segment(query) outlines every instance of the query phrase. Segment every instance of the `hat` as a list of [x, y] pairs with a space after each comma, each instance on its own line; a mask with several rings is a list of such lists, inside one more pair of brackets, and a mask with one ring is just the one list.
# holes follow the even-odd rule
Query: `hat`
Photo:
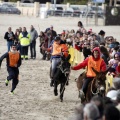
[[118, 92], [119, 91], [114, 90], [112, 90], [107, 93], [107, 97], [111, 98], [111, 100], [116, 100]]
[[100, 32], [98, 34], [102, 35], [106, 33], [102, 30], [100, 30]]

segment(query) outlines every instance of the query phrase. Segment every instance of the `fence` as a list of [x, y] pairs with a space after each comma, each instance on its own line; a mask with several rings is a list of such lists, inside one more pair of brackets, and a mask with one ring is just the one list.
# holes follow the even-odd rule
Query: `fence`
[[[73, 48], [74, 47], [70, 47], [69, 49], [69, 53], [71, 56], [70, 61], [68, 61], [72, 64], [70, 65], [74, 65], [73, 66], [78, 64], [82, 62], [84, 60], [83, 53], [79, 51], [78, 50]], [[113, 85], [113, 84], [112, 80], [113, 82], [113, 76], [112, 75], [108, 75], [107, 73], [106, 78], [106, 90], [109, 90], [107, 89]]]

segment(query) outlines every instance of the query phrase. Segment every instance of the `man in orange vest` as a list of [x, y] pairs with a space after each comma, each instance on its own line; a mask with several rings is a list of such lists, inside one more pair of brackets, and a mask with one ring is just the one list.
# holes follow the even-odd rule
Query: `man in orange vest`
[[[52, 62], [51, 66], [52, 70], [52, 74], [51, 75], [53, 79], [53, 75], [55, 74], [55, 71], [59, 62], [61, 61], [61, 54], [63, 53], [66, 58], [68, 55], [68, 48], [66, 44], [64, 43], [63, 42], [59, 36], [56, 36], [54, 40], [53, 42], [52, 40], [52, 44], [51, 47], [46, 49], [42, 47], [42, 49], [49, 51], [51, 51], [51, 55], [52, 53], [51, 58], [51, 62]], [[52, 88], [54, 81], [54, 80], [52, 79], [50, 85]]]
[[101, 71], [106, 71], [106, 65], [103, 59], [101, 58], [100, 57], [100, 49], [97, 47], [93, 49], [92, 54], [92, 55], [88, 57], [81, 63], [76, 66], [70, 68], [73, 70], [78, 70], [87, 66], [87, 70], [86, 77], [84, 80], [83, 87], [82, 85], [82, 90], [80, 91], [81, 97], [85, 97], [87, 90], [88, 85], [93, 79], [96, 75], [92, 69], [92, 66], [96, 71], [100, 72]]
[[21, 65], [21, 56], [19, 52], [17, 50], [16, 45], [12, 45], [11, 50], [3, 55], [2, 57], [1, 55], [0, 62], [0, 66], [1, 68], [1, 64], [4, 58], [6, 58], [7, 66], [8, 76], [5, 82], [5, 85], [8, 86], [9, 81], [12, 80], [12, 86], [11, 93], [14, 94], [14, 91], [18, 83], [19, 69], [18, 69]]

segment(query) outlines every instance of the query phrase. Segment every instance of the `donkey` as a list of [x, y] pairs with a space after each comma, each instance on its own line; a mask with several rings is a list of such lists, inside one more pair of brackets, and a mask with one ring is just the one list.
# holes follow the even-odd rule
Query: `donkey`
[[63, 101], [63, 97], [65, 89], [65, 85], [69, 83], [68, 82], [70, 72], [70, 68], [71, 64], [70, 65], [69, 60], [71, 56], [69, 54], [67, 58], [66, 59], [63, 55], [61, 58], [61, 61], [60, 62], [57, 66], [56, 72], [55, 73], [53, 77], [54, 83], [54, 95], [57, 96], [58, 95], [58, 91], [57, 88], [60, 83], [60, 97], [61, 103]]
[[[99, 71], [101, 72], [96, 71], [93, 67], [92, 70], [96, 73], [96, 77], [94, 77], [92, 81], [89, 83], [86, 94], [86, 98], [85, 99], [81, 99], [81, 102], [85, 102], [83, 101], [89, 102], [93, 96], [98, 95], [102, 96], [103, 98], [105, 96], [106, 86], [106, 80], [105, 82], [106, 78], [106, 75], [108, 71], [108, 68], [105, 72]], [[80, 90], [82, 87], [84, 80], [84, 79], [86, 76], [86, 72], [84, 72], [81, 74], [80, 75], [77, 80], [77, 87], [79, 91], [80, 91]]]

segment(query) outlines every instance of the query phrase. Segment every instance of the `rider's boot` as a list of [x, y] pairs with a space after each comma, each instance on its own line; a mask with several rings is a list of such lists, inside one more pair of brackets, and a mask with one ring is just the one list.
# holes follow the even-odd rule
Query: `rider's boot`
[[54, 80], [52, 79], [50, 83], [50, 86], [53, 87], [54, 85]]
[[85, 95], [83, 91], [81, 89], [79, 92], [79, 96], [81, 99], [81, 101], [84, 101], [85, 99]]

